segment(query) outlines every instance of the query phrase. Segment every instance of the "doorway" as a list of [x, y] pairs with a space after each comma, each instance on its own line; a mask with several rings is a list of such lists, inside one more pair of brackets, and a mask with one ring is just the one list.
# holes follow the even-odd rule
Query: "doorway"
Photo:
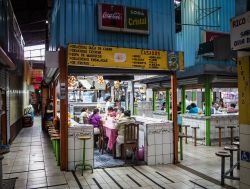
[[1, 144], [7, 144], [7, 113], [6, 108], [7, 110], [6, 105], [6, 91], [1, 89], [0, 90], [0, 115], [1, 135], [0, 133], [1, 139]]

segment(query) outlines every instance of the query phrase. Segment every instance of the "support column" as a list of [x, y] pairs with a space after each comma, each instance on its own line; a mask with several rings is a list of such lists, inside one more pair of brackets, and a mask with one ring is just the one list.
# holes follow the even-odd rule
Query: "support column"
[[185, 88], [186, 87], [182, 86], [181, 91], [181, 112], [183, 115], [186, 111], [186, 93]]
[[197, 94], [197, 91], [192, 90], [192, 102], [195, 102], [197, 97], [196, 98]]
[[153, 91], [153, 95], [152, 104], [152, 109], [154, 113], [156, 110], [156, 93], [157, 93], [154, 89]]
[[[209, 116], [209, 118], [211, 115], [211, 103], [212, 105], [211, 98], [211, 85], [209, 79], [209, 78], [210, 77], [206, 76], [204, 84], [205, 92], [205, 116]], [[206, 120], [206, 144], [207, 146], [211, 146], [210, 133], [210, 119], [211, 118], [207, 119]]]
[[66, 51], [64, 48], [60, 48], [59, 55], [59, 73], [60, 73], [59, 77], [60, 81], [60, 135], [61, 139], [60, 142], [60, 157], [61, 157], [60, 161], [61, 170], [66, 171], [67, 171], [68, 167], [68, 69], [66, 59]]
[[168, 87], [166, 90], [166, 103], [165, 103], [167, 115], [168, 120], [171, 120], [170, 111], [170, 90]]
[[250, 188], [250, 181], [249, 177], [250, 173], [250, 164], [249, 160], [250, 148], [250, 98], [250, 53], [242, 52], [238, 52], [238, 61], [237, 65], [238, 73], [238, 89], [239, 95], [238, 93], [239, 99], [239, 114], [240, 136], [240, 152], [241, 156], [240, 167], [240, 188], [245, 189]]
[[[182, 86], [181, 91], [181, 114], [184, 114], [186, 111], [186, 93], [185, 88], [186, 87]], [[183, 142], [182, 144], [183, 140], [182, 142], [183, 137], [180, 137], [180, 160], [183, 160]], [[182, 130], [182, 126], [179, 127], [180, 131], [179, 132], [181, 136], [183, 135]], [[181, 117], [178, 119], [182, 119]]]
[[173, 137], [174, 155], [174, 164], [177, 164], [178, 162], [178, 139], [179, 131], [177, 121], [177, 81], [176, 72], [173, 72], [171, 76], [171, 81], [172, 99], [172, 112], [173, 130]]

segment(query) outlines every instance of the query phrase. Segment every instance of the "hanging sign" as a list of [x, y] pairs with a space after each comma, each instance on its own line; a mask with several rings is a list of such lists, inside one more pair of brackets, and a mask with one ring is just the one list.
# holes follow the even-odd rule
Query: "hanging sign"
[[134, 33], [145, 34], [149, 34], [149, 29], [148, 11], [145, 9], [141, 9], [137, 8], [127, 7], [119, 5], [105, 4], [98, 4], [98, 26], [100, 30], [116, 31]]
[[137, 49], [127, 48], [122, 48], [103, 46], [88, 45], [72, 44], [68, 44], [68, 65], [73, 66], [97, 67], [108, 68], [131, 69], [148, 70], [160, 70], [164, 71], [179, 70], [184, 70], [184, 56], [183, 52], [171, 52], [156, 50]]
[[143, 9], [134, 8], [126, 7], [126, 26], [125, 30], [128, 32], [133, 32], [140, 33], [149, 34], [148, 26], [148, 14], [147, 10]]
[[123, 28], [124, 28], [124, 6], [105, 4], [100, 4], [98, 5], [99, 21], [98, 19], [99, 25], [99, 29], [104, 30], [119, 31]]
[[78, 66], [97, 67], [110, 68], [131, 69], [154, 70], [168, 70], [167, 63], [167, 55], [166, 51], [152, 50], [138, 49], [122, 48], [102, 46], [86, 45], [82, 45], [70, 44], [68, 47], [68, 65]]
[[250, 48], [250, 11], [249, 11], [244, 14], [240, 16], [234, 17], [236, 18], [231, 19], [230, 26], [230, 31], [231, 45], [231, 49], [236, 50], [244, 49], [246, 48]]

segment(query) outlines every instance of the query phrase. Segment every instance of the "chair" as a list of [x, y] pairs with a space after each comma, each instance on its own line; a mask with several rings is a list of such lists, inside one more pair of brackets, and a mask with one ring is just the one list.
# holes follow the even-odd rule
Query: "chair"
[[219, 147], [221, 147], [222, 139], [222, 133], [221, 129], [224, 129], [224, 126], [216, 126], [214, 127], [219, 129]]
[[139, 124], [131, 123], [125, 125], [124, 136], [124, 143], [121, 148], [122, 150], [122, 156], [124, 161], [126, 161], [126, 150], [129, 149], [133, 151], [133, 152], [135, 156], [135, 153], [138, 148], [139, 132]]
[[105, 144], [106, 144], [107, 138], [105, 132], [105, 127], [104, 129], [103, 124], [101, 121], [99, 127], [100, 133], [98, 137], [98, 143], [99, 153], [101, 150], [103, 155], [103, 151], [105, 147], [104, 143]]

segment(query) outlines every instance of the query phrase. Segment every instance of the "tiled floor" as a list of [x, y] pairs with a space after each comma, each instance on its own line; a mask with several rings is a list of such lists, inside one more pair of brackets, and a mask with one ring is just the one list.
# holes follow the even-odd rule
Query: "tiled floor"
[[32, 188], [38, 188], [61, 189], [68, 188], [72, 189], [81, 188], [97, 188], [101, 189], [112, 188], [116, 189], [117, 188], [152, 188], [181, 189], [201, 188], [216, 189], [221, 187], [203, 179], [181, 168], [174, 165], [154, 166], [121, 167], [117, 168], [95, 169], [93, 175], [87, 170], [82, 177], [78, 171], [74, 174], [71, 172], [62, 172], [57, 165], [51, 147], [51, 145], [46, 135], [41, 132], [40, 124], [40, 120], [36, 117], [34, 126], [31, 128], [24, 128], [19, 134], [11, 146], [11, 152], [6, 155], [3, 161], [3, 166], [4, 178], [17, 178], [15, 188], [19, 189]]
[[[209, 146], [198, 145], [195, 147], [191, 142], [187, 144], [184, 143], [183, 150], [184, 153], [183, 160], [182, 162], [181, 160], [181, 164], [193, 169], [208, 176], [220, 181], [221, 165], [221, 158], [215, 155], [216, 151], [224, 150], [224, 145], [221, 147], [215, 146], [207, 147]], [[225, 183], [229, 185], [234, 187], [239, 188], [239, 181], [235, 180], [225, 179]], [[229, 158], [226, 158], [226, 170], [230, 169], [229, 168]], [[239, 176], [239, 171], [235, 167], [234, 172], [234, 176]], [[234, 153], [234, 163], [236, 163], [237, 158], [237, 154], [235, 151]]]

